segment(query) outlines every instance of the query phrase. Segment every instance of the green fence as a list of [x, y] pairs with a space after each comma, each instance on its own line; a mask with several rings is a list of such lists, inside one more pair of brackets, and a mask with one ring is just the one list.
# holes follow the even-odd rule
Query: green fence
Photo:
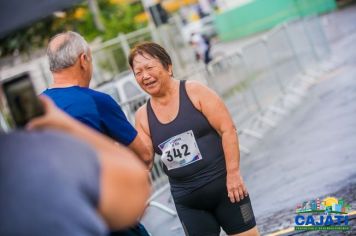
[[286, 20], [304, 16], [327, 12], [336, 9], [336, 4], [335, 0], [255, 0], [255, 1], [237, 8], [226, 11], [216, 16], [214, 23], [220, 39], [224, 41], [237, 39], [243, 37], [265, 30], [269, 29]]

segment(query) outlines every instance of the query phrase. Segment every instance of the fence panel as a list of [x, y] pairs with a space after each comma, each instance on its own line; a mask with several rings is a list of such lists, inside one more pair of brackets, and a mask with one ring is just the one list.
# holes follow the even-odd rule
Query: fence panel
[[314, 16], [313, 17], [309, 17], [304, 19], [304, 21], [307, 33], [308, 34], [312, 44], [314, 52], [316, 55], [319, 61], [322, 61], [326, 59], [330, 53], [330, 51], [327, 40], [321, 25], [320, 20], [318, 17]]
[[268, 53], [266, 46], [261, 39], [260, 40], [245, 46], [242, 50], [243, 59], [248, 72], [248, 77], [247, 81], [252, 90], [257, 98], [260, 109], [261, 110], [270, 106], [279, 98], [283, 91], [283, 87], [282, 83], [278, 79], [276, 75], [275, 71], [272, 70]]
[[313, 46], [309, 37], [306, 30], [305, 26], [303, 22], [303, 21], [298, 20], [300, 21], [295, 21], [289, 22], [286, 26], [287, 35], [296, 54], [298, 59], [298, 63], [302, 70], [305, 71], [314, 66], [317, 62], [317, 58], [313, 50]]
[[268, 48], [269, 56], [272, 62], [272, 70], [274, 70], [279, 80], [283, 85], [284, 89], [285, 88], [289, 87], [300, 71], [297, 58], [290, 43], [284, 27], [281, 26], [270, 32], [266, 38], [266, 43]]
[[258, 106], [248, 86], [248, 76], [241, 54], [237, 53], [233, 53], [218, 60], [213, 62], [209, 66], [210, 73], [207, 77], [209, 82], [224, 100], [227, 107], [236, 125], [240, 128], [254, 114], [258, 113]]

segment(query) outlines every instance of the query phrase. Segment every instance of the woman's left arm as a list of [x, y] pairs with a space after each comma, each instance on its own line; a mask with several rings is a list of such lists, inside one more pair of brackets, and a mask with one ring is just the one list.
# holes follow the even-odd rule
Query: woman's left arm
[[227, 171], [227, 184], [228, 196], [232, 203], [240, 201], [248, 194], [240, 172], [240, 156], [238, 139], [236, 129], [228, 110], [221, 98], [213, 91], [207, 87], [199, 83], [193, 81], [189, 81], [186, 86], [189, 97], [192, 101], [195, 107], [202, 112], [212, 126], [219, 134], [221, 136]]

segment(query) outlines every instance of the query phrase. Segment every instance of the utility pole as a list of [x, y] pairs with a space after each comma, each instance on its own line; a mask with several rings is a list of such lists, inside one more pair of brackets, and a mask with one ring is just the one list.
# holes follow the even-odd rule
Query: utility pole
[[105, 28], [101, 21], [100, 16], [100, 10], [98, 6], [97, 0], [88, 0], [89, 8], [93, 15], [94, 21], [96, 27], [99, 31], [104, 32], [105, 30]]

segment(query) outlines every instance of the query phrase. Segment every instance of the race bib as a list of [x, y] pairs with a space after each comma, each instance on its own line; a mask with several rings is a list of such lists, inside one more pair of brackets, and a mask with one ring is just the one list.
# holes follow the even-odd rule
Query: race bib
[[168, 170], [179, 168], [193, 163], [202, 159], [202, 157], [198, 147], [192, 130], [182, 133], [171, 138], [160, 144], [158, 146], [162, 152], [161, 161], [164, 163]]

